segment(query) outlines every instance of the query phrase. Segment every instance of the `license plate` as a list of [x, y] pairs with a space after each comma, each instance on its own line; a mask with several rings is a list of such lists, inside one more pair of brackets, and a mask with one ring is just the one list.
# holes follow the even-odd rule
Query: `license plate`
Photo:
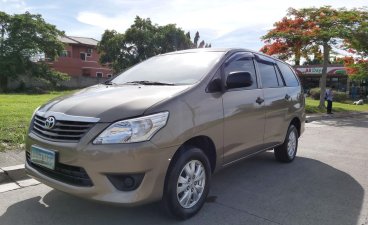
[[31, 158], [31, 162], [36, 164], [53, 170], [55, 167], [55, 152], [34, 146], [33, 147], [32, 145], [30, 154]]

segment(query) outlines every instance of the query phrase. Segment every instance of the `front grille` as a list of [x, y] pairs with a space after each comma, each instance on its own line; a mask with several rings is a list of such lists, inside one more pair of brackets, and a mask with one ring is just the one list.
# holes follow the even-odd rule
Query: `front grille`
[[49, 177], [62, 182], [73, 185], [77, 186], [88, 187], [93, 186], [93, 183], [84, 169], [80, 167], [72, 166], [56, 162], [54, 170], [49, 169], [45, 167], [40, 166], [31, 162], [30, 157], [30, 152], [26, 152], [26, 158], [28, 165], [35, 169], [39, 172]]
[[53, 141], [74, 142], [78, 142], [84, 135], [95, 123], [87, 122], [57, 120], [55, 126], [50, 129], [45, 126], [46, 118], [45, 118], [36, 114], [33, 120], [32, 132], [41, 137], [45, 139]]

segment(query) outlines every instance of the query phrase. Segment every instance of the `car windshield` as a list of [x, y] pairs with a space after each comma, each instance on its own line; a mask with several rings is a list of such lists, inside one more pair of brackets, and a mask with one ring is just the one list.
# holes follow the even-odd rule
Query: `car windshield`
[[193, 84], [199, 81], [203, 76], [207, 74], [223, 55], [224, 52], [191, 52], [187, 53], [170, 54], [153, 57], [145, 61], [134, 66], [121, 74], [111, 81], [112, 84], [127, 84], [160, 85], [186, 85]]

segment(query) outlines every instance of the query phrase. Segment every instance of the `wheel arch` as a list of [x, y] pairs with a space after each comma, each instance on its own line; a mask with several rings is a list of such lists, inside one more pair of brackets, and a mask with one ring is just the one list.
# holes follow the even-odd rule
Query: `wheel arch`
[[298, 117], [294, 117], [291, 121], [289, 125], [290, 127], [290, 125], [294, 125], [297, 129], [299, 138], [301, 134], [301, 122], [299, 118]]

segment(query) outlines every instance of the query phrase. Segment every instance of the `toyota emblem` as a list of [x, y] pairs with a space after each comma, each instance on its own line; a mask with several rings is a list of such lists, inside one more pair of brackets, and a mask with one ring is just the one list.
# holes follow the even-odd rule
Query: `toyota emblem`
[[45, 127], [49, 129], [51, 129], [55, 126], [56, 122], [55, 118], [51, 116], [47, 118], [45, 122]]

